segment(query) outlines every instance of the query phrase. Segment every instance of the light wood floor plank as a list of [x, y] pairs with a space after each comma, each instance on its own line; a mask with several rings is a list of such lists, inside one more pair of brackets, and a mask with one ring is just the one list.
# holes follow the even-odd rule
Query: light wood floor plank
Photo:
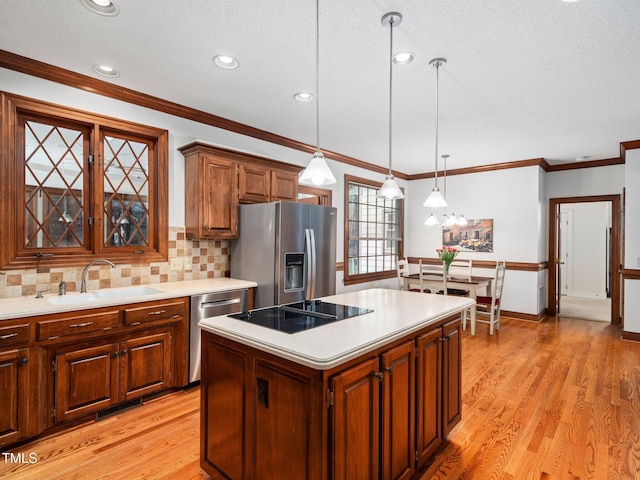
[[[620, 329], [600, 322], [554, 317], [539, 324], [504, 318], [499, 332], [492, 336], [480, 324], [476, 337], [471, 337], [468, 330], [463, 333], [463, 416], [429, 469], [422, 474], [422, 479], [535, 480], [638, 479], [640, 470], [640, 343], [620, 340]], [[39, 458], [36, 464], [14, 465], [0, 460], [0, 478], [23, 480], [94, 480], [98, 479], [197, 480], [208, 478], [199, 468], [199, 389], [195, 388], [150, 401], [141, 407], [126, 411], [98, 422], [83, 424], [66, 431], [46, 436], [11, 450], [13, 454], [35, 452]]]

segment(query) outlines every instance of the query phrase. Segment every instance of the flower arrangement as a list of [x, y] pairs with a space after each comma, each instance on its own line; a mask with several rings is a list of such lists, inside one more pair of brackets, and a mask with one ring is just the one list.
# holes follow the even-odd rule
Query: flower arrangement
[[460, 251], [458, 248], [452, 247], [443, 246], [443, 247], [436, 249], [436, 251], [441, 261], [445, 263], [446, 273], [448, 276], [449, 272], [449, 268], [451, 264]]

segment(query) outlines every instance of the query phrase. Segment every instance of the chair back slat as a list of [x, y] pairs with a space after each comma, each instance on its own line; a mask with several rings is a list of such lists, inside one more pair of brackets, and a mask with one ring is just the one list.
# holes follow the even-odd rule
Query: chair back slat
[[397, 260], [397, 276], [399, 287], [402, 291], [404, 288], [404, 277], [408, 276], [409, 274], [408, 262], [405, 258], [401, 260]]
[[447, 292], [447, 279], [445, 274], [445, 266], [444, 262], [440, 265], [427, 264], [423, 264], [420, 259], [419, 266], [420, 290], [423, 292], [429, 288], [425, 284], [425, 280], [436, 280], [442, 283], [443, 291], [446, 296]]

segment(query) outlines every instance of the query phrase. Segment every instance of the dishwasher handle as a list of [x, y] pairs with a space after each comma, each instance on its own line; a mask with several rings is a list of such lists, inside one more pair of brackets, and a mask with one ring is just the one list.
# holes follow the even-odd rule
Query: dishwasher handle
[[231, 299], [224, 299], [211, 301], [203, 302], [200, 304], [200, 308], [218, 307], [223, 306], [232, 305], [241, 303], [241, 298], [233, 298]]

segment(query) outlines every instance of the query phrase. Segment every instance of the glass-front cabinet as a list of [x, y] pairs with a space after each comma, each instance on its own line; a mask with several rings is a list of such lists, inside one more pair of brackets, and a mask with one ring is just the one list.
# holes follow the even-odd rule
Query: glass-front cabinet
[[1, 246], [0, 268], [22, 268], [32, 266], [53, 266], [85, 263], [95, 256], [133, 262], [134, 254], [142, 261], [166, 260], [168, 243], [167, 186], [167, 131], [112, 119], [2, 93], [3, 110], [9, 113], [2, 129], [3, 157], [15, 160], [2, 163], [2, 206], [5, 214], [2, 222], [9, 234]]

